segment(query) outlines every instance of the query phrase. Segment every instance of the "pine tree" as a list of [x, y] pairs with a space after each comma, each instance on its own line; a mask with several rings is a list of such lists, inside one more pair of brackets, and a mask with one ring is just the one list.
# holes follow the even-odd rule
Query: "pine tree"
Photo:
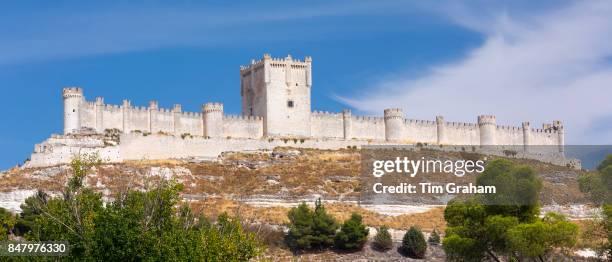
[[295, 249], [311, 249], [313, 242], [313, 232], [314, 228], [313, 213], [306, 203], [302, 202], [297, 208], [293, 208], [289, 211], [288, 216], [290, 223], [290, 227], [289, 232], [287, 236], [287, 243], [290, 248]]
[[431, 234], [428, 239], [428, 242], [436, 245], [440, 243], [440, 237], [436, 229], [434, 228], [433, 232]]
[[378, 232], [376, 236], [375, 236], [372, 244], [374, 248], [381, 251], [385, 251], [391, 249], [393, 246], [393, 242], [387, 226], [383, 226], [378, 229]]
[[313, 236], [313, 248], [323, 249], [330, 247], [334, 244], [334, 238], [337, 230], [339, 226], [335, 219], [330, 215], [326, 211], [320, 199], [316, 201], [313, 221], [314, 225]]
[[356, 213], [353, 213], [350, 219], [346, 220], [342, 226], [340, 232], [337, 233], [335, 239], [335, 244], [337, 248], [344, 250], [361, 250], [367, 241], [369, 231], [362, 222], [362, 216]]
[[403, 238], [401, 249], [402, 252], [409, 257], [421, 259], [425, 257], [425, 254], [427, 246], [424, 236], [420, 229], [415, 227], [411, 227], [405, 234]]
[[319, 249], [323, 249], [331, 247], [334, 243], [334, 239], [338, 226], [338, 225], [334, 218], [327, 213], [320, 199], [316, 201], [314, 212], [305, 203], [301, 203], [298, 207], [293, 208], [289, 211], [288, 216], [290, 223], [289, 227], [290, 229], [286, 239], [288, 246], [294, 249], [300, 250]]

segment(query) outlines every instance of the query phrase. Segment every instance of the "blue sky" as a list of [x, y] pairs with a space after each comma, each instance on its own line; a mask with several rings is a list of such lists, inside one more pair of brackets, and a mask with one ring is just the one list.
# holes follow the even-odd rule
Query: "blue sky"
[[475, 121], [477, 114], [497, 114], [499, 123], [519, 125], [521, 121], [531, 121], [534, 126], [557, 119], [565, 121], [568, 144], [612, 144], [612, 70], [610, 66], [612, 31], [612, 6], [609, 2], [525, 1], [492, 2], [422, 1], [251, 1], [233, 4], [195, 1], [135, 2], [126, 5], [118, 2], [90, 3], [52, 1], [0, 3], [0, 108], [4, 125], [0, 130], [0, 169], [11, 167], [27, 158], [37, 143], [62, 130], [62, 111], [61, 88], [65, 86], [82, 86], [88, 99], [103, 95], [105, 102], [117, 104], [126, 97], [136, 105], [145, 105], [153, 98], [165, 108], [180, 102], [184, 110], [198, 111], [202, 103], [213, 101], [223, 102], [228, 113], [240, 113], [239, 66], [268, 52], [274, 56], [313, 57], [313, 78], [312, 109], [332, 111], [350, 108], [362, 114], [377, 115], [386, 107], [398, 106], [403, 108], [408, 118], [433, 119], [437, 115], [444, 115], [448, 121]]

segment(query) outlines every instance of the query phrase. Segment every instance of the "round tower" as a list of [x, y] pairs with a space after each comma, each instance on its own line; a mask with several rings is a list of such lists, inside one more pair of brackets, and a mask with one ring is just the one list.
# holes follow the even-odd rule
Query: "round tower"
[[343, 136], [345, 140], [350, 140], [352, 137], [352, 121], [351, 110], [347, 109], [345, 109], [342, 111], [343, 121]]
[[557, 143], [559, 147], [559, 153], [564, 154], [564, 127], [561, 121], [557, 120], [555, 121], [553, 121], [553, 129], [556, 130], [557, 134]]
[[529, 151], [529, 146], [531, 143], [531, 131], [530, 122], [523, 122], [522, 125], [523, 137], [523, 141], [524, 151]]
[[205, 103], [202, 108], [203, 112], [203, 116], [204, 136], [207, 137], [223, 137], [223, 103]]
[[385, 133], [385, 137], [387, 141], [401, 141], [403, 136], [404, 124], [404, 115], [402, 109], [398, 108], [394, 108], [390, 109], [385, 109], [384, 111]]
[[81, 128], [80, 121], [80, 106], [83, 100], [83, 89], [76, 87], [68, 87], [63, 89], [62, 93], [64, 104], [64, 134], [72, 133]]
[[438, 144], [442, 144], [446, 143], [446, 136], [445, 125], [443, 116], [436, 116], [437, 136], [437, 142]]
[[480, 145], [496, 145], [496, 128], [497, 130], [496, 120], [495, 116], [489, 115], [479, 115], [478, 118], [478, 122], [480, 134]]

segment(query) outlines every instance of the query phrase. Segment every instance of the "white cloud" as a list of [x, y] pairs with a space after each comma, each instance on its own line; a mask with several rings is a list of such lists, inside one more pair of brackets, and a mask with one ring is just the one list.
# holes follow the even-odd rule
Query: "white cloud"
[[487, 38], [482, 45], [471, 51], [462, 59], [453, 63], [434, 66], [426, 74], [416, 77], [399, 77], [395, 74], [365, 90], [363, 96], [343, 97], [338, 99], [362, 111], [379, 114], [383, 108], [402, 107], [409, 118], [420, 118], [433, 119], [434, 115], [444, 115], [447, 120], [473, 122], [478, 114], [497, 114], [498, 123], [519, 125], [523, 121], [531, 121], [532, 125], [559, 119], [565, 122], [567, 143], [582, 144], [612, 144], [612, 126], [599, 122], [612, 120], [612, 67], [610, 58], [612, 54], [612, 3], [607, 1], [595, 2], [580, 1], [570, 6], [535, 16], [514, 16], [503, 11], [492, 19], [478, 20], [478, 12], [466, 17], [464, 10], [459, 14], [448, 15], [459, 24], [483, 33]]

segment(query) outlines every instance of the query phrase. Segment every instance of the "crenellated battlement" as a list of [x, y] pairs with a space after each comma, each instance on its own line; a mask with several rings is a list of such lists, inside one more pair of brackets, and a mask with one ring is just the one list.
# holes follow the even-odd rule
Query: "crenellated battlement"
[[385, 109], [384, 112], [384, 118], [386, 119], [397, 118], [402, 119], [404, 118], [404, 114], [402, 109], [398, 108], [392, 108], [390, 109]]
[[[405, 119], [402, 108], [391, 108], [383, 111], [384, 116], [356, 116], [348, 109], [338, 112], [321, 111], [315, 110], [310, 113], [312, 121], [319, 123], [314, 130], [313, 138], [319, 134], [350, 139], [354, 136], [375, 139], [386, 138], [387, 141], [424, 141], [443, 144], [557, 144], [563, 142], [563, 123], [558, 120], [543, 124], [541, 129], [532, 128], [530, 122], [524, 122], [519, 126], [497, 125], [495, 115], [478, 115], [478, 123], [444, 121], [444, 116], [436, 116], [434, 120]], [[105, 104], [103, 97], [96, 97], [94, 101], [87, 101], [81, 98], [84, 91], [80, 88], [67, 88], [62, 91], [63, 96], [69, 92], [67, 115], [78, 113], [78, 123], [73, 120], [72, 125], [77, 127], [69, 130], [77, 130], [81, 128], [88, 128], [97, 130], [114, 129], [124, 130], [128, 133], [135, 130], [143, 132], [175, 134], [189, 134], [210, 137], [237, 137], [264, 138], [264, 117], [252, 115], [224, 115], [223, 103], [214, 102], [202, 104], [202, 112], [183, 112], [181, 104], [176, 104], [171, 108], [160, 108], [156, 100], [149, 101], [148, 106], [133, 106], [130, 100], [123, 100], [121, 105]], [[420, 132], [416, 136], [410, 132]], [[69, 100], [76, 97], [76, 101]]]
[[157, 110], [158, 108], [158, 101], [154, 100], [150, 100], [152, 101], [149, 101], [149, 109], [153, 110]]
[[168, 115], [168, 116], [173, 114], [175, 112], [171, 109], [165, 108], [159, 108], [158, 110], [158, 114], [164, 115]]
[[324, 111], [313, 111], [311, 114], [312, 117], [340, 117], [344, 114], [343, 113], [339, 113]]
[[491, 125], [495, 126], [496, 124], [496, 117], [492, 115], [479, 115], [477, 119], [479, 125]]
[[517, 131], [521, 131], [524, 129], [521, 127], [512, 126], [502, 125], [498, 125], [495, 127], [499, 130]]
[[107, 104], [96, 104], [96, 105], [101, 107], [103, 110], [111, 112], [117, 112], [122, 110], [121, 106], [117, 105]]
[[133, 109], [134, 111], [141, 112], [148, 112], [149, 110], [149, 108], [148, 107], [140, 106], [134, 106]]
[[259, 122], [263, 120], [263, 118], [262, 117], [254, 116], [235, 115], [234, 115], [224, 115], [223, 118], [224, 121], [236, 121], [255, 122]]
[[554, 120], [552, 124], [554, 130], [555, 130], [563, 132], [564, 128], [562, 121], [558, 120]]
[[409, 119], [405, 119], [404, 122], [405, 124], [410, 125], [428, 126], [433, 126], [437, 125], [437, 121], [423, 120]]
[[474, 123], [445, 121], [444, 116], [437, 116], [432, 120], [406, 119], [402, 108], [390, 108], [384, 109], [381, 116], [363, 116], [355, 115], [348, 109], [337, 112], [311, 110], [311, 94], [312, 80], [311, 72], [312, 58], [307, 55], [303, 60], [295, 59], [290, 55], [280, 58], [274, 58], [268, 53], [258, 60], [252, 60], [250, 64], [240, 67], [240, 94], [242, 98], [242, 114], [238, 115], [224, 114], [224, 103], [212, 102], [202, 104], [200, 112], [184, 112], [181, 104], [175, 104], [169, 108], [160, 108], [156, 100], [149, 101], [148, 106], [133, 106], [131, 100], [123, 100], [121, 105], [105, 104], [104, 97], [97, 97], [92, 101], [87, 101], [84, 97], [83, 89], [79, 87], [68, 87], [61, 89], [64, 100], [64, 134], [79, 133], [100, 133], [110, 129], [120, 130], [127, 135], [134, 132], [180, 136], [188, 133], [190, 137], [215, 138], [243, 138], [264, 140], [276, 137], [296, 137], [320, 139], [366, 140], [373, 143], [416, 143], [468, 145], [564, 145], [564, 127], [562, 122], [558, 120], [543, 124], [541, 129], [533, 128], [529, 122], [524, 122], [519, 126], [497, 125], [495, 115], [479, 115]]
[[379, 122], [383, 122], [384, 120], [384, 118], [383, 117], [367, 116], [352, 116], [352, 120], [354, 121], [363, 122], [375, 122], [373, 123]]
[[476, 128], [477, 126], [478, 125], [473, 123], [457, 122], [445, 122], [444, 125], [453, 128]]
[[203, 105], [203, 111], [204, 113], [217, 112], [223, 112], [223, 105], [224, 104], [215, 102], [213, 103], [207, 103]]
[[104, 98], [102, 97], [96, 97], [95, 104], [98, 105], [104, 105]]
[[262, 66], [267, 63], [272, 67], [278, 68], [281, 67], [285, 67], [289, 66], [293, 69], [305, 69], [311, 66], [312, 61], [312, 57], [308, 56], [305, 57], [304, 60], [294, 59], [290, 54], [283, 58], [275, 58], [267, 53], [263, 55], [262, 59], [258, 60], [253, 59], [249, 65], [244, 65], [240, 66], [240, 71], [246, 73], [246, 71], [250, 71], [258, 68]]
[[555, 130], [547, 129], [531, 129], [531, 132], [536, 133], [548, 134], [557, 133]]
[[62, 89], [62, 94], [64, 98], [75, 97], [83, 97], [83, 89], [79, 87], [67, 87]]
[[202, 114], [197, 112], [180, 112], [180, 115], [184, 117], [195, 118], [200, 118], [200, 119], [202, 118]]

